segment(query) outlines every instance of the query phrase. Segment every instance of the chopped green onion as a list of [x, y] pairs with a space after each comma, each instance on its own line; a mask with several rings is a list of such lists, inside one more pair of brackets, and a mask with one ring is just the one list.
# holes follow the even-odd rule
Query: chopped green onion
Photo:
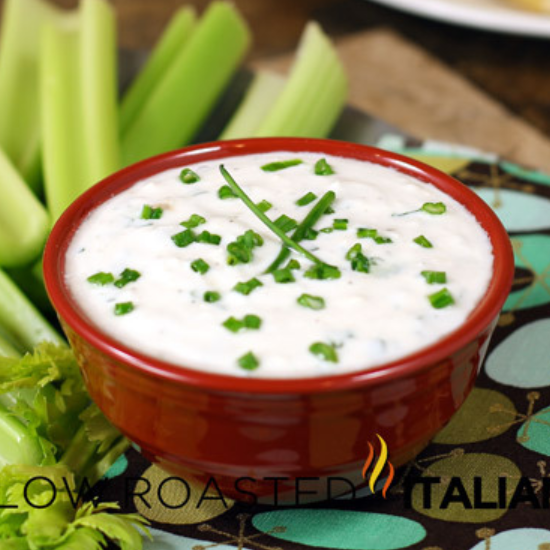
[[312, 192], [308, 192], [294, 203], [299, 206], [305, 206], [316, 200], [317, 196], [316, 194]]
[[435, 215], [440, 215], [446, 212], [446, 208], [445, 204], [441, 202], [436, 203], [432, 203], [428, 202], [424, 203], [421, 209], [422, 210], [430, 214]]
[[134, 304], [131, 302], [125, 302], [121, 303], [116, 303], [114, 309], [114, 314], [118, 316], [125, 315], [133, 311], [134, 309]]
[[112, 273], [103, 272], [99, 272], [87, 278], [87, 281], [94, 285], [104, 286], [108, 284], [113, 283], [115, 279]]
[[119, 288], [121, 288], [132, 282], [137, 281], [142, 275], [137, 271], [132, 269], [126, 268], [120, 275], [118, 279], [113, 284]]
[[209, 264], [202, 259], [200, 258], [191, 263], [191, 269], [195, 272], [202, 274], [205, 274], [210, 268]]
[[210, 244], [218, 246], [221, 242], [221, 235], [213, 234], [207, 231], [203, 231], [198, 235], [196, 237], [196, 242]]
[[329, 215], [335, 213], [335, 210], [331, 207], [330, 206], [326, 209], [325, 214]]
[[281, 161], [277, 161], [263, 165], [261, 168], [263, 171], [270, 172], [274, 172], [289, 168], [303, 163], [303, 161], [299, 159], [291, 159], [293, 160]]
[[244, 234], [240, 236], [234, 241], [227, 245], [227, 250], [229, 254], [227, 261], [229, 265], [235, 265], [239, 263], [249, 263], [253, 258], [253, 249], [256, 247], [262, 246], [264, 242], [262, 237], [257, 233], [252, 230], [247, 230]]
[[[289, 247], [294, 249], [302, 254], [313, 262], [320, 265], [326, 265], [322, 261], [313, 254], [299, 245], [297, 242], [290, 238], [275, 225], [264, 213], [260, 211], [250, 198], [232, 177], [222, 164], [220, 166], [220, 171], [232, 189], [252, 212], [273, 232]], [[332, 197], [329, 202], [333, 200], [335, 196], [332, 192], [325, 194], [325, 198], [330, 196], [330, 193], [332, 193]], [[299, 230], [301, 228], [297, 228], [293, 238]], [[308, 216], [309, 217], [312, 215], [313, 209]], [[306, 221], [304, 220], [301, 225]]]
[[455, 303], [455, 301], [453, 297], [447, 288], [443, 288], [443, 289], [439, 291], [428, 296], [432, 306], [437, 309], [444, 308]]
[[256, 278], [250, 280], [245, 282], [240, 282], [236, 284], [232, 289], [244, 295], [248, 295], [257, 288], [263, 286], [262, 282]]
[[319, 231], [316, 230], [312, 228], [308, 228], [305, 233], [303, 239], [306, 240], [316, 240], [317, 236], [318, 238]]
[[319, 230], [320, 232], [328, 234], [333, 232], [334, 231], [333, 227], [327, 227]]
[[192, 184], [196, 183], [200, 181], [200, 178], [198, 174], [192, 170], [188, 168], [184, 168], [180, 173], [179, 177], [182, 183], [187, 184]]
[[314, 355], [326, 361], [331, 362], [338, 363], [338, 356], [335, 347], [332, 345], [320, 342], [316, 342], [309, 347], [309, 351]]
[[264, 213], [268, 211], [272, 208], [273, 205], [269, 202], [265, 200], [261, 200], [257, 205], [258, 209], [262, 212]]
[[258, 359], [256, 357], [252, 352], [249, 352], [239, 358], [238, 361], [239, 366], [245, 370], [254, 370], [258, 368], [260, 364]]
[[149, 205], [144, 205], [142, 209], [141, 215], [141, 219], [154, 219], [156, 220], [161, 218], [163, 213], [163, 209], [159, 207], [155, 208]]
[[296, 259], [291, 259], [293, 260], [290, 260], [286, 267], [287, 269], [292, 270], [297, 270], [301, 269], [301, 265], [300, 264]]
[[272, 274], [276, 283], [286, 284], [287, 283], [295, 282], [295, 279], [290, 268], [281, 268], [272, 272]]
[[284, 214], [280, 215], [274, 222], [274, 224], [285, 233], [287, 233], [294, 229], [298, 226], [298, 222], [292, 218], [291, 218]]
[[428, 284], [445, 284], [447, 281], [446, 272], [440, 271], [432, 271], [426, 270], [421, 272], [421, 274], [425, 279]]
[[357, 231], [357, 238], [369, 238], [375, 241], [376, 244], [385, 244], [392, 243], [392, 239], [387, 237], [383, 237], [379, 235], [377, 230], [375, 229], [359, 228]]
[[333, 229], [336, 230], [347, 230], [347, 228], [349, 221], [348, 219], [337, 219], [333, 220]]
[[221, 297], [220, 293], [215, 291], [206, 291], [203, 296], [204, 301], [208, 303], [213, 303], [218, 301], [222, 298]]
[[425, 248], [433, 248], [432, 244], [425, 236], [421, 235], [417, 237], [412, 241], [419, 245]]
[[230, 331], [236, 333], [244, 329], [257, 330], [261, 327], [262, 321], [258, 316], [252, 314], [248, 314], [241, 320], [237, 319], [232, 316], [227, 319], [223, 324], [224, 327]]
[[322, 297], [310, 295], [305, 293], [297, 298], [297, 302], [304, 307], [309, 308], [315, 310], [320, 310], [325, 308], [325, 301]]
[[324, 157], [316, 162], [314, 169], [314, 173], [317, 175], [322, 176], [332, 175], [335, 173], [333, 169], [328, 163]]
[[187, 228], [188, 229], [192, 229], [197, 227], [202, 224], [206, 223], [206, 219], [203, 217], [197, 214], [192, 214], [188, 220], [180, 223], [180, 225]]
[[222, 200], [237, 198], [237, 195], [233, 192], [229, 186], [225, 185], [218, 189], [218, 197]]
[[357, 243], [348, 251], [346, 255], [346, 259], [350, 261], [352, 270], [357, 272], [370, 273], [370, 261], [362, 252], [362, 248], [361, 244]]
[[342, 276], [340, 271], [337, 267], [324, 264], [319, 265], [314, 265], [309, 268], [303, 275], [307, 278], [320, 280], [333, 279], [338, 279]]
[[178, 233], [172, 236], [171, 238], [175, 245], [182, 248], [186, 247], [196, 241], [196, 237], [192, 230], [186, 228], [186, 230]]

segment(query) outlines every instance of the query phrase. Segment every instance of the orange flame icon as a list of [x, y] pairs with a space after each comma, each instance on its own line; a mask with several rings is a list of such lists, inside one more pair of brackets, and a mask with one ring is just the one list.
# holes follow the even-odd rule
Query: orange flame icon
[[[382, 491], [383, 498], [386, 498], [387, 491], [394, 477], [394, 467], [388, 459], [388, 452], [387, 445], [383, 438], [378, 434], [376, 434], [380, 442], [381, 447], [380, 454], [377, 460], [369, 480], [369, 488], [373, 494], [375, 491], [375, 485], [383, 470], [386, 465], [388, 466], [388, 475]], [[370, 442], [368, 443], [369, 449], [369, 454], [365, 462], [362, 472], [362, 477], [366, 480], [367, 472], [374, 459], [374, 450], [373, 446]]]

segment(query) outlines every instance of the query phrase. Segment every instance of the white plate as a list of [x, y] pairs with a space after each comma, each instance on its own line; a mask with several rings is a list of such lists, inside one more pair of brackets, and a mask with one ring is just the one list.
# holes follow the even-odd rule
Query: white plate
[[454, 24], [494, 31], [498, 31], [515, 34], [550, 38], [550, 14], [540, 14], [516, 8], [505, 0], [372, 0], [375, 2], [404, 11], [434, 19], [448, 22]]

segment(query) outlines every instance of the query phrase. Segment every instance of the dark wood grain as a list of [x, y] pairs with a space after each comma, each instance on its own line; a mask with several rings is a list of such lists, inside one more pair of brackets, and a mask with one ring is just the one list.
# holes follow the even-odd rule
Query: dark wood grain
[[[317, 18], [334, 37], [362, 29], [380, 26], [390, 27], [427, 50], [508, 107], [512, 111], [550, 136], [550, 40], [527, 38], [474, 30], [431, 21], [394, 11], [363, 0], [234, 0], [236, 4], [249, 22], [254, 32], [254, 46], [250, 55], [255, 58], [279, 54], [294, 48], [305, 23], [310, 18]], [[194, 5], [202, 13], [208, 0], [111, 0], [119, 18], [119, 41], [122, 46], [132, 48], [147, 48], [152, 45], [175, 9], [185, 3]], [[77, 0], [51, 0], [64, 7], [74, 7]]]

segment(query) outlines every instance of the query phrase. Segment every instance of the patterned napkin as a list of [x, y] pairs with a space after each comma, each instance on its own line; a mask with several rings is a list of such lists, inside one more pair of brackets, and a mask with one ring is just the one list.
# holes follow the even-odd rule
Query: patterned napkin
[[[466, 148], [427, 142], [421, 143], [392, 135], [384, 137], [378, 145], [416, 158], [445, 171], [465, 183], [494, 208], [512, 238], [516, 262], [515, 281], [473, 392], [453, 420], [414, 461], [399, 470], [385, 500], [378, 494], [294, 508], [247, 505], [219, 500], [203, 501], [198, 509], [192, 500], [203, 491], [195, 486], [192, 498], [184, 507], [172, 509], [162, 504], [151, 490], [142, 500], [138, 496], [121, 503], [125, 511], [138, 511], [152, 522], [154, 541], [145, 545], [150, 550], [242, 550], [305, 550], [309, 548], [360, 550], [550, 550], [550, 177]], [[121, 501], [121, 495], [143, 491], [147, 479], [155, 489], [169, 476], [132, 450], [117, 462], [100, 485], [103, 499]], [[432, 487], [430, 507], [426, 501], [420, 483], [411, 491], [406, 490], [407, 479], [438, 477], [441, 481]], [[165, 503], [181, 502], [181, 486], [166, 484], [162, 493]]]

